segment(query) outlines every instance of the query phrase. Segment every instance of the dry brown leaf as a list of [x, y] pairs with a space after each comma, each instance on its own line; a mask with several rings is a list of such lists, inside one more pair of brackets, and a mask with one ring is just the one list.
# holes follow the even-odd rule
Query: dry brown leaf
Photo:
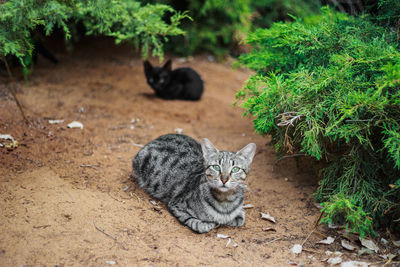
[[217, 238], [220, 238], [225, 239], [229, 238], [229, 236], [221, 234], [217, 234]]
[[271, 227], [265, 227], [267, 228], [262, 228], [262, 231], [266, 231], [264, 232], [271, 231], [275, 231], [276, 233], [276, 229]]
[[246, 204], [242, 207], [245, 209], [249, 209], [254, 208], [254, 205], [250, 204]]
[[350, 244], [350, 242], [344, 239], [342, 239], [341, 242], [342, 247], [350, 251], [352, 251], [356, 248]]
[[262, 213], [261, 211], [260, 215], [261, 213], [261, 218], [265, 220], [272, 221], [270, 222], [276, 223], [276, 222], [275, 218], [268, 213]]
[[329, 245], [332, 244], [334, 242], [335, 238], [328, 236], [327, 238], [316, 243]]
[[375, 251], [376, 254], [379, 250], [379, 249], [375, 243], [371, 240], [365, 239], [361, 239], [360, 237], [361, 244], [365, 247], [371, 250]]

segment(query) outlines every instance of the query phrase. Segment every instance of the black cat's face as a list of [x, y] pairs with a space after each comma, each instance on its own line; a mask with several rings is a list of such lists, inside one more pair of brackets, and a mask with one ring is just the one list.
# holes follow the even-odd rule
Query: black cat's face
[[170, 60], [162, 67], [154, 67], [147, 61], [144, 62], [144, 68], [147, 81], [150, 86], [156, 91], [160, 91], [164, 89], [169, 83], [170, 82], [171, 70], [171, 62]]

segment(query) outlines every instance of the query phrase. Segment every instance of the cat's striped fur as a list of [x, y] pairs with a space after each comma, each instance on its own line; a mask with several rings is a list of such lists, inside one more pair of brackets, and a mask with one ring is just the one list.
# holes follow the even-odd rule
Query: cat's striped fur
[[255, 143], [251, 143], [237, 153], [217, 150], [208, 139], [204, 138], [202, 145], [187, 135], [170, 134], [161, 136], [144, 146], [133, 159], [133, 168], [137, 183], [152, 196], [157, 198], [166, 204], [171, 213], [182, 223], [198, 233], [206, 233], [218, 225], [243, 226], [245, 219], [243, 207], [244, 193], [244, 182], [256, 149]]

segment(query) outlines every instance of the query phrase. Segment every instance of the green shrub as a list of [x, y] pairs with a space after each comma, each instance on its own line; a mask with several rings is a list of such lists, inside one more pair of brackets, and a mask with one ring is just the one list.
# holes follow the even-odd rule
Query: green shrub
[[191, 1], [187, 0], [148, 0], [149, 3], [161, 3], [171, 5], [175, 10], [182, 11], [188, 11], [188, 13], [193, 19], [193, 21], [185, 21], [181, 26], [186, 32], [185, 36], [179, 36], [172, 38], [172, 42], [167, 44], [167, 48], [172, 52], [187, 56], [200, 52], [207, 52], [219, 56], [225, 55], [231, 51], [249, 30], [251, 25], [250, 14], [251, 16], [250, 0], [236, 0], [230, 1], [227, 5], [227, 1], [221, 0]]
[[301, 18], [305, 18], [313, 14], [319, 13], [321, 6], [320, 1], [310, 0], [252, 0], [251, 3], [251, 7], [253, 11], [252, 26], [254, 28], [258, 27], [267, 28], [271, 27], [274, 22], [285, 21], [292, 21], [294, 16]]
[[321, 223], [334, 224], [335, 222], [339, 222], [346, 225], [346, 229], [350, 232], [359, 233], [363, 239], [366, 233], [374, 233], [372, 226], [372, 220], [361, 208], [358, 204], [357, 199], [357, 194], [348, 198], [342, 193], [338, 193], [340, 194], [335, 195], [327, 202], [323, 203], [323, 207], [322, 212], [327, 215], [321, 219]]
[[[357, 18], [334, 12], [328, 8], [322, 8], [322, 15], [312, 16], [303, 21], [297, 20], [291, 23], [276, 23], [269, 29], [260, 29], [248, 36], [247, 41], [254, 48], [251, 52], [240, 57], [241, 63], [257, 72], [236, 96], [244, 102], [240, 105], [246, 109], [245, 113], [255, 116], [254, 123], [255, 130], [261, 134], [271, 134], [277, 149], [280, 153], [303, 153], [327, 162], [327, 167], [321, 171], [321, 183], [315, 195], [318, 201], [334, 203], [336, 199], [352, 199], [352, 208], [341, 210], [334, 208], [324, 210], [328, 219], [332, 219], [344, 211], [347, 219], [357, 217], [355, 212], [364, 212], [362, 217], [369, 216], [373, 218], [375, 227], [390, 225], [399, 229], [400, 205], [400, 152], [400, 53], [396, 48], [395, 35], [361, 17]], [[349, 224], [350, 230], [361, 233], [370, 232], [369, 227], [363, 226], [361, 219]]]
[[378, 1], [374, 0], [364, 0], [366, 10], [373, 15], [372, 17], [373, 21], [383, 26], [387, 27], [391, 27], [398, 32], [400, 27], [400, 1], [396, 0], [382, 0]]
[[[170, 7], [166, 5], [151, 5], [141, 6], [138, 1], [130, 0], [103, 0], [95, 1], [73, 0], [66, 1], [48, 0], [10, 0], [0, 5], [0, 56], [15, 55], [24, 65], [24, 57], [32, 55], [33, 45], [32, 35], [38, 28], [43, 27], [46, 35], [51, 34], [55, 28], [61, 29], [65, 34], [66, 38], [70, 37], [69, 23], [76, 22], [81, 22], [86, 26], [87, 34], [96, 34], [114, 37], [117, 43], [124, 41], [132, 42], [138, 47], [140, 46], [144, 58], [151, 49], [154, 56], [163, 57], [163, 42], [170, 36], [179, 35], [185, 32], [177, 27], [183, 18], [188, 17], [185, 13], [176, 12]], [[168, 23], [163, 20], [163, 16], [167, 12], [172, 14]]]
[[186, 31], [185, 36], [181, 36], [173, 37], [167, 45], [168, 50], [186, 56], [196, 53], [205, 52], [221, 57], [229, 53], [237, 56], [240, 52], [240, 46], [245, 37], [253, 27], [258, 26], [266, 27], [271, 25], [274, 21], [281, 21], [291, 19], [289, 14], [301, 17], [308, 15], [319, 10], [319, 6], [318, 1], [308, 0], [237, 0], [230, 1], [220, 0], [208, 0], [204, 1], [194, 0], [148, 0], [144, 2], [167, 4], [180, 11], [188, 11], [193, 21], [185, 21], [181, 27]]

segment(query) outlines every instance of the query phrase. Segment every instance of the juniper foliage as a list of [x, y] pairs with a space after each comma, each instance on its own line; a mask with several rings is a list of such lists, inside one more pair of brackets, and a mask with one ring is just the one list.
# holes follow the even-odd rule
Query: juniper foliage
[[[130, 42], [141, 48], [143, 57], [147, 57], [150, 50], [154, 56], [163, 57], [163, 44], [169, 36], [180, 35], [185, 32], [178, 27], [182, 20], [189, 17], [185, 12], [177, 12], [169, 6], [158, 4], [141, 6], [140, 2], [133, 0], [101, 0], [97, 1], [71, 0], [62, 1], [54, 0], [10, 0], [0, 4], [0, 56], [15, 55], [24, 65], [24, 58], [32, 54], [33, 48], [32, 33], [39, 28], [43, 28], [46, 35], [50, 35], [56, 27], [65, 33], [66, 38], [70, 38], [71, 34], [69, 26], [70, 22], [81, 22], [86, 26], [87, 34], [95, 34], [114, 37], [117, 43], [125, 41]], [[168, 22], [164, 21], [163, 16], [167, 13], [172, 14]]]
[[166, 45], [167, 49], [175, 53], [181, 54], [186, 56], [201, 52], [206, 52], [217, 56], [222, 57], [229, 53], [235, 56], [239, 55], [242, 49], [241, 44], [248, 33], [255, 27], [265, 27], [270, 26], [273, 22], [291, 20], [290, 14], [302, 17], [314, 12], [318, 12], [320, 6], [318, 1], [310, 0], [234, 0], [230, 1], [222, 0], [208, 0], [204, 1], [194, 0], [144, 0], [144, 2], [153, 3], [162, 3], [172, 6], [175, 10], [182, 11], [187, 11], [194, 21], [184, 20], [181, 27], [187, 32], [184, 36], [178, 36], [171, 38], [171, 42]]
[[[335, 12], [325, 6], [321, 15], [316, 15], [289, 23], [276, 23], [269, 29], [259, 29], [248, 36], [247, 41], [253, 48], [251, 52], [240, 57], [240, 63], [257, 72], [236, 95], [246, 113], [254, 116], [254, 128], [260, 134], [270, 134], [279, 153], [302, 153], [326, 162], [326, 167], [322, 169], [320, 185], [315, 195], [317, 200], [325, 203], [325, 222], [334, 221], [343, 218], [349, 230], [363, 234], [372, 233], [371, 218], [375, 227], [386, 226], [399, 230], [400, 205], [400, 54], [396, 42], [396, 34], [378, 26], [364, 17], [355, 18], [345, 14]], [[341, 208], [343, 203], [347, 203], [347, 208]]]

